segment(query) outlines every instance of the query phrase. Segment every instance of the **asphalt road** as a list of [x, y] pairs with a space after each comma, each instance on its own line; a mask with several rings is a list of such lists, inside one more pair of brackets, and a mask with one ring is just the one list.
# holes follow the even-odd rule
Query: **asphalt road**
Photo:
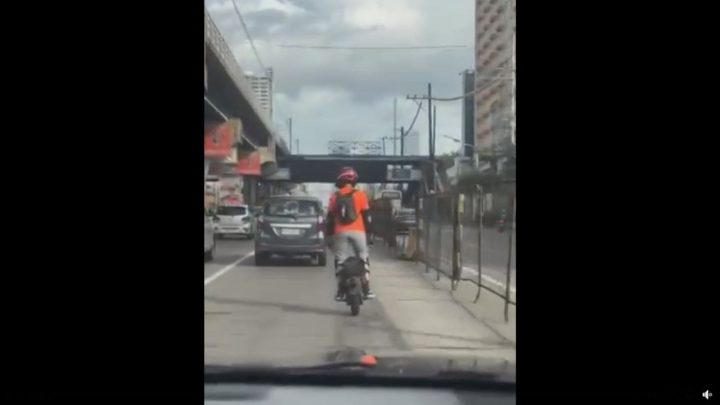
[[371, 250], [373, 287], [379, 296], [361, 306], [360, 316], [352, 317], [346, 304], [334, 302], [335, 280], [330, 256], [326, 267], [313, 266], [311, 262], [278, 261], [269, 266], [255, 267], [253, 256], [253, 241], [237, 240], [219, 240], [214, 261], [205, 264], [204, 310], [205, 364], [286, 364], [289, 359], [316, 357], [347, 347], [361, 348], [376, 355], [401, 352], [482, 355], [493, 354], [505, 358], [514, 356], [514, 349], [508, 348], [505, 341], [456, 302], [452, 295], [427, 282], [410, 262], [399, 262], [379, 250]]
[[[302, 355], [327, 353], [346, 346], [360, 347], [367, 350], [382, 349], [407, 349], [379, 302], [369, 301], [364, 304], [358, 317], [349, 317], [349, 309], [345, 304], [334, 302], [335, 282], [331, 259], [326, 267], [313, 266], [310, 261], [304, 262], [281, 261], [270, 266], [256, 267], [252, 256], [252, 241], [223, 240], [218, 243], [215, 260], [205, 265], [205, 364], [248, 363], [276, 363]], [[208, 282], [208, 278], [222, 271], [246, 256], [234, 267]]]
[[[246, 255], [252, 252], [254, 247], [252, 241], [250, 241], [238, 238], [229, 238], [225, 239], [218, 239], [216, 242], [216, 250], [214, 259], [210, 262], [206, 262], [204, 268], [204, 278], [206, 279]], [[249, 259], [251, 263], [253, 261]]]

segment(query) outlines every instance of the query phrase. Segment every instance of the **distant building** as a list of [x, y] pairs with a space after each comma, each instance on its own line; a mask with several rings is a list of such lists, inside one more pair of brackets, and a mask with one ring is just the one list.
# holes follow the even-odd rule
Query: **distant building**
[[246, 74], [245, 78], [250, 84], [253, 92], [257, 98], [261, 106], [268, 114], [270, 119], [272, 120], [273, 110], [273, 70], [268, 68], [266, 76], [258, 76], [248, 73]]
[[[475, 37], [474, 110], [474, 143], [483, 153], [497, 151], [515, 143], [515, 56], [516, 4], [515, 0], [475, 0], [476, 4]], [[478, 221], [481, 205], [486, 219], [492, 218], [498, 208], [507, 206], [506, 195], [495, 193], [485, 193], [482, 205], [477, 197], [473, 199], [473, 218]], [[477, 162], [478, 169], [482, 171], [488, 170], [503, 174], [515, 164], [508, 155], [496, 160]]]
[[381, 141], [330, 141], [328, 144], [328, 153], [332, 155], [382, 155], [383, 146]]
[[404, 141], [403, 154], [407, 156], [420, 156], [420, 135], [418, 130], [414, 130], [405, 135]]
[[462, 94], [471, 94], [463, 99], [462, 110], [462, 134], [461, 138], [464, 144], [461, 148], [463, 156], [472, 158], [474, 155], [474, 147], [476, 143], [475, 134], [475, 99], [474, 94], [472, 94], [475, 87], [475, 72], [472, 70], [465, 70], [462, 75]]

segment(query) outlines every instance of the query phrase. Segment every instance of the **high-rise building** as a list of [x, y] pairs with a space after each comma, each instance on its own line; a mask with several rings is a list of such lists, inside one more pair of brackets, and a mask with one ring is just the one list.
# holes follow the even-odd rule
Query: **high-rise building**
[[257, 76], [246, 72], [245, 78], [250, 84], [252, 90], [259, 102], [261, 107], [268, 113], [270, 119], [272, 120], [273, 108], [273, 71], [270, 67], [267, 71], [265, 76]]
[[473, 92], [475, 85], [475, 72], [472, 70], [467, 70], [462, 73], [462, 94], [469, 95], [463, 99], [462, 110], [462, 135], [461, 137], [463, 144], [461, 148], [463, 156], [471, 158], [474, 156], [474, 147], [476, 143], [475, 125], [475, 98]]
[[476, 0], [475, 76], [474, 80], [475, 88], [474, 98], [475, 106], [475, 143], [480, 149], [495, 147], [506, 142], [514, 141], [514, 96], [515, 28], [515, 0]]

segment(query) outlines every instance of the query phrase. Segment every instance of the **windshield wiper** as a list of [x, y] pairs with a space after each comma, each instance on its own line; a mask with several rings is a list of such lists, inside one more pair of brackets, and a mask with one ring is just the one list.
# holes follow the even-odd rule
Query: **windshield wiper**
[[508, 376], [502, 373], [470, 370], [441, 370], [432, 375], [437, 378], [452, 379], [479, 380], [488, 381], [514, 381], [514, 378], [508, 378]]

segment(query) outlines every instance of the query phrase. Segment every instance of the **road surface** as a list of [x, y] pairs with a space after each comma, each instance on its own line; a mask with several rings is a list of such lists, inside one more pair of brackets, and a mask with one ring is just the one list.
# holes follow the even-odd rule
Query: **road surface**
[[205, 264], [205, 364], [250, 363], [283, 364], [286, 360], [327, 353], [349, 346], [361, 348], [375, 354], [402, 352], [478, 355], [514, 359], [514, 349], [511, 344], [484, 325], [455, 302], [450, 294], [439, 290], [428, 283], [416, 271], [400, 266], [391, 258], [373, 250], [372, 281], [378, 297], [362, 306], [360, 316], [352, 317], [346, 304], [334, 302], [335, 282], [330, 259], [327, 267], [315, 267], [309, 262], [280, 262], [264, 267], [254, 266], [251, 240], [220, 240], [218, 244], [215, 261]]

